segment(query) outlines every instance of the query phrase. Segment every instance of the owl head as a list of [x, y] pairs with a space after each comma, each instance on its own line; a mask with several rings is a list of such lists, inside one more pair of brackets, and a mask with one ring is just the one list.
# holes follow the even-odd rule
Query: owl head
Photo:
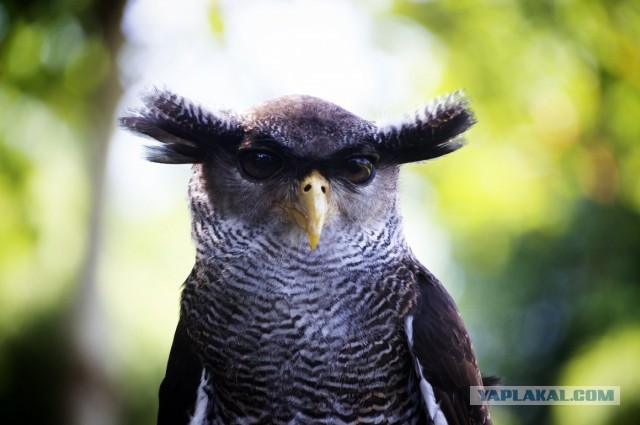
[[346, 226], [366, 227], [383, 221], [397, 212], [397, 195], [396, 184], [399, 165], [439, 157], [463, 146], [461, 135], [475, 122], [466, 97], [460, 92], [441, 97], [398, 120], [378, 123], [363, 119], [334, 104], [318, 98], [301, 95], [287, 96], [268, 101], [241, 114], [228, 110], [207, 110], [171, 92], [155, 89], [143, 96], [144, 108], [132, 111], [119, 119], [123, 127], [154, 139], [159, 143], [146, 147], [149, 161], [174, 164], [195, 163], [194, 171], [211, 207], [221, 217], [276, 232], [298, 233], [306, 239], [311, 249], [315, 249], [323, 233], [336, 233]]

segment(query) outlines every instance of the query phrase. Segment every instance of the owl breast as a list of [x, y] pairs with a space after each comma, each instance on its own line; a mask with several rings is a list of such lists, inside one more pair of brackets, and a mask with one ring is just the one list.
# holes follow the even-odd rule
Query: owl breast
[[403, 331], [404, 315], [412, 306], [410, 279], [402, 281], [403, 272], [395, 267], [395, 254], [363, 248], [364, 239], [329, 235], [321, 247], [313, 251], [303, 245], [297, 247], [275, 244], [257, 235], [248, 236], [241, 250], [225, 243], [208, 261], [195, 264], [195, 277], [188, 281], [183, 294], [183, 310], [189, 331], [211, 375], [217, 414], [221, 418], [237, 418], [239, 411], [249, 420], [288, 423], [309, 423], [320, 416], [350, 423], [372, 415], [385, 422], [410, 423], [419, 416], [418, 401], [415, 396], [407, 345]]

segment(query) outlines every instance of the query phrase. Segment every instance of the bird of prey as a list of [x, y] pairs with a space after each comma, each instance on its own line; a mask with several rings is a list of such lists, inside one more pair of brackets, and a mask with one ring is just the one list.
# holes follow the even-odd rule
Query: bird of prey
[[470, 386], [483, 386], [471, 341], [455, 303], [438, 280], [416, 260], [403, 235], [397, 187], [400, 164], [431, 159], [454, 151], [463, 145], [462, 135], [475, 121], [466, 97], [460, 92], [441, 97], [395, 122], [377, 123], [359, 117], [328, 101], [299, 94], [270, 100], [243, 113], [223, 109], [211, 111], [167, 90], [151, 89], [143, 97], [144, 106], [120, 117], [121, 126], [158, 141], [148, 147], [148, 159], [157, 163], [194, 164], [188, 192], [196, 252], [195, 264], [182, 289], [180, 314], [164, 380], [160, 386], [158, 424], [176, 424], [491, 424], [487, 405], [470, 405]]

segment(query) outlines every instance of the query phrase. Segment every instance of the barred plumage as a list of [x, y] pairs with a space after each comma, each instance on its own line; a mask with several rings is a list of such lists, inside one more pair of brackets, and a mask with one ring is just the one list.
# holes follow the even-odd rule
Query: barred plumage
[[469, 406], [469, 385], [482, 385], [471, 344], [454, 303], [439, 282], [416, 261], [404, 239], [398, 207], [396, 186], [399, 163], [436, 157], [459, 147], [458, 136], [474, 122], [465, 99], [458, 93], [428, 107], [411, 122], [385, 129], [322, 100], [306, 96], [291, 96], [268, 102], [241, 116], [227, 110], [210, 113], [171, 93], [155, 92], [145, 98], [146, 108], [120, 120], [124, 126], [161, 141], [150, 159], [170, 163], [193, 162], [193, 174], [189, 187], [193, 239], [196, 244], [196, 262], [183, 288], [180, 319], [160, 396], [159, 423], [228, 424], [395, 423], [399, 424], [490, 423], [486, 406]]

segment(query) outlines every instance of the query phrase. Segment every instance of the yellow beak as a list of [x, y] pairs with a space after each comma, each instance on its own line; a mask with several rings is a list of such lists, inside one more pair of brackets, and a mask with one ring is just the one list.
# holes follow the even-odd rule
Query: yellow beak
[[313, 251], [316, 247], [320, 238], [321, 232], [329, 210], [329, 181], [318, 172], [314, 170], [308, 176], [304, 178], [300, 185], [301, 201], [302, 210], [300, 216], [296, 215], [298, 224], [308, 233], [309, 239], [309, 246]]

